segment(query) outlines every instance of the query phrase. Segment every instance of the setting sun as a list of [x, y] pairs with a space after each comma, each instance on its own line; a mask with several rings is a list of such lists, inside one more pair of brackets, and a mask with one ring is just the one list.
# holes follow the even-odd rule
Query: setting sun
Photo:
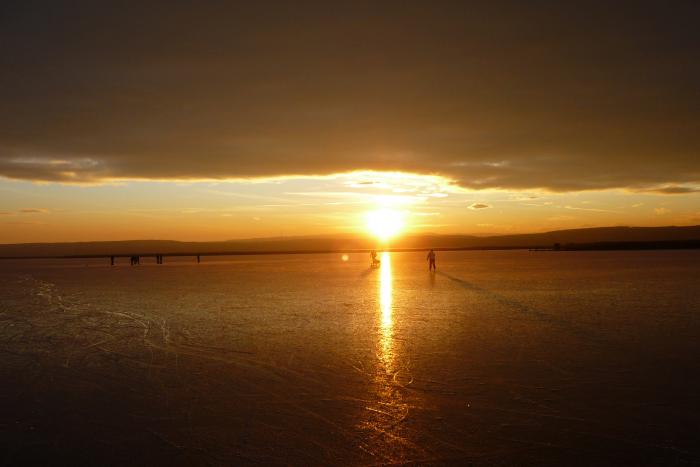
[[366, 223], [368, 231], [381, 240], [385, 241], [396, 235], [403, 230], [405, 223], [403, 212], [387, 209], [379, 210], [368, 212], [366, 216]]

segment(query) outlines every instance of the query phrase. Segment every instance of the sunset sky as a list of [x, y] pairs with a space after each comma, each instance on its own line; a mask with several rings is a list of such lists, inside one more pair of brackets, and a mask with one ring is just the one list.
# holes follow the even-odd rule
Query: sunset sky
[[218, 240], [251, 237], [367, 232], [367, 212], [392, 212], [400, 216], [406, 232], [499, 234], [612, 225], [700, 225], [700, 3], [693, 1], [649, 2], [354, 2], [241, 2], [149, 2], [22, 2], [0, 7], [0, 243], [132, 239]]

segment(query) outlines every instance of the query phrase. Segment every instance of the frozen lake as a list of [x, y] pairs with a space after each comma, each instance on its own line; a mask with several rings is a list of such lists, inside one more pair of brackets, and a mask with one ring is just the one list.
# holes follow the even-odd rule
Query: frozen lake
[[367, 255], [307, 255], [204, 258], [200, 265], [191, 258], [109, 267], [106, 260], [1, 261], [0, 268], [0, 419], [2, 464], [28, 463], [217, 465], [246, 464], [342, 465], [413, 464], [536, 465], [687, 465], [700, 463], [700, 251], [690, 251], [598, 252], [485, 251], [438, 253], [437, 274], [428, 273], [424, 253], [384, 253], [380, 269], [369, 269]]

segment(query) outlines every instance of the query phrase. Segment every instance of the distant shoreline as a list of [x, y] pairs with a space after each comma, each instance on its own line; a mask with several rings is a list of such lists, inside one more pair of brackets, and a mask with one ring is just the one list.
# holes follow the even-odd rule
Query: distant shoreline
[[387, 244], [365, 236], [331, 236], [327, 235], [292, 237], [281, 237], [201, 242], [166, 240], [137, 240], [49, 243], [0, 244], [0, 259], [93, 258], [143, 256], [227, 256], [256, 255], [361, 253], [384, 247], [396, 252], [424, 251], [430, 248], [440, 251], [499, 250], [631, 250], [700, 248], [700, 225], [694, 226], [640, 227], [608, 227], [562, 230], [539, 233], [490, 236], [421, 234], [401, 236]]
[[[156, 252], [126, 254], [122, 253], [116, 254], [94, 254], [43, 256], [6, 256], [0, 257], [0, 260], [25, 259], [94, 259], [115, 257], [116, 258], [127, 258], [132, 256], [145, 257], [154, 257], [158, 256], [169, 257], [244, 256], [275, 255], [329, 254], [367, 254], [372, 251], [385, 252], [419, 252], [431, 250], [428, 248], [377, 248], [375, 249], [329, 249], [307, 250], [250, 250], [202, 252], [198, 253], [188, 252], [175, 252], [171, 253], [163, 252], [154, 253]], [[502, 247], [473, 247], [453, 248], [449, 247], [441, 248], [437, 247], [432, 249], [438, 251], [494, 250], [527, 250], [530, 248], [521, 246], [513, 247]]]
[[[244, 256], [277, 255], [328, 254], [352, 254], [369, 253], [373, 249], [305, 249], [303, 250], [241, 250], [219, 251], [183, 252], [106, 253], [63, 255], [1, 256], [0, 260], [62, 259], [79, 259], [124, 258], [135, 256], [144, 258], [160, 256], [167, 257]], [[440, 247], [432, 248], [436, 251], [484, 251], [507, 250], [550, 251], [615, 251], [700, 249], [700, 240], [684, 240], [680, 241], [626, 242], [599, 242], [555, 245], [511, 246]], [[383, 252], [423, 252], [431, 249], [426, 247], [418, 248], [377, 248], [376, 251]]]

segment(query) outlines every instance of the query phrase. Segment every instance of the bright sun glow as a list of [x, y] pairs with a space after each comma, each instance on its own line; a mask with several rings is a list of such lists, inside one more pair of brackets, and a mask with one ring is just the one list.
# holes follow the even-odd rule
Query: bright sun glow
[[403, 212], [387, 209], [368, 212], [366, 218], [366, 223], [368, 231], [383, 241], [387, 240], [399, 233], [404, 227], [404, 217]]

